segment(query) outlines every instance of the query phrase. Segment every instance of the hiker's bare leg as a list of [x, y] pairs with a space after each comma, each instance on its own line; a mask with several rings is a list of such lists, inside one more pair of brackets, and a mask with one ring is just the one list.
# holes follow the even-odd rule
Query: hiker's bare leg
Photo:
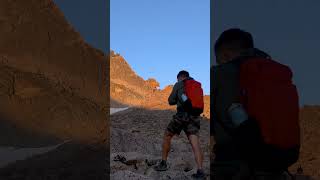
[[168, 155], [170, 150], [171, 142], [171, 140], [174, 135], [174, 134], [168, 131], [166, 131], [164, 135], [162, 149], [162, 160], [167, 160]]
[[195, 157], [196, 162], [198, 167], [198, 169], [202, 169], [203, 154], [202, 153], [200, 145], [199, 138], [197, 135], [188, 135], [188, 138], [193, 150]]

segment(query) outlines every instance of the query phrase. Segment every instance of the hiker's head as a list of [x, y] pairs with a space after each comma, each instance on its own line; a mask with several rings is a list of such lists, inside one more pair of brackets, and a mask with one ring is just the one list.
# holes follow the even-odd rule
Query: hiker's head
[[242, 52], [246, 50], [254, 47], [254, 44], [253, 39], [251, 34], [243, 30], [235, 28], [233, 28], [227, 30], [223, 32], [217, 40], [214, 47], [217, 63], [220, 64], [225, 63], [235, 58], [241, 54]]
[[189, 73], [187, 71], [183, 70], [181, 71], [177, 74], [177, 79], [178, 81], [182, 81], [187, 78], [189, 77]]

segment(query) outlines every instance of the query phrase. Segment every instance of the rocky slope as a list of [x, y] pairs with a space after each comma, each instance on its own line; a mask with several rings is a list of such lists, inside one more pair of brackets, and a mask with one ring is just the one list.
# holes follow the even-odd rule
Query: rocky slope
[[[52, 138], [64, 140], [71, 139], [85, 143], [102, 141], [106, 140], [107, 127], [106, 126], [106, 115], [98, 105], [92, 101], [81, 97], [74, 92], [70, 92], [63, 87], [56, 84], [41, 74], [36, 74], [28, 72], [23, 72], [7, 66], [0, 66], [0, 82], [1, 86], [0, 93], [0, 110], [1, 118], [0, 122], [10, 124], [20, 129], [27, 131], [33, 131], [31, 133], [46, 136], [51, 136]], [[23, 143], [24, 137], [15, 135], [20, 132], [11, 131], [7, 130], [1, 132], [2, 144], [8, 143], [19, 142]]]
[[[1, 36], [0, 47], [0, 132], [1, 146], [18, 148], [29, 147], [40, 147], [54, 145], [68, 140], [70, 144], [63, 145], [54, 152], [14, 163], [7, 167], [0, 169], [0, 179], [18, 179], [24, 177], [31, 179], [46, 179], [45, 173], [52, 173], [52, 179], [63, 176], [67, 173], [68, 178], [79, 177], [77, 171], [93, 168], [98, 170], [94, 172], [96, 177], [106, 177], [106, 168], [109, 162], [105, 158], [108, 153], [106, 145], [109, 141], [108, 120], [107, 116], [108, 110], [107, 79], [107, 57], [101, 52], [89, 46], [66, 20], [63, 14], [51, 0], [40, 0], [20, 1], [2, 0], [0, 4], [0, 32]], [[79, 161], [86, 154], [98, 163], [89, 164], [89, 160]], [[35, 173], [38, 169], [42, 169], [43, 174]]]
[[81, 96], [92, 100], [102, 105], [106, 105], [106, 84], [107, 78], [106, 74], [107, 70], [107, 59], [103, 53], [91, 47], [82, 39], [80, 35], [66, 20], [63, 14], [53, 2], [52, 0], [41, 0], [19, 1], [4, 0], [0, 2], [0, 32], [1, 36], [0, 47], [0, 62], [24, 72], [43, 74], [48, 78], [75, 93]]
[[152, 96], [155, 89], [146, 81], [135, 73], [130, 66], [123, 57], [117, 54], [112, 51], [110, 58], [110, 95], [113, 100], [130, 105], [134, 105], [138, 106], [143, 104]]

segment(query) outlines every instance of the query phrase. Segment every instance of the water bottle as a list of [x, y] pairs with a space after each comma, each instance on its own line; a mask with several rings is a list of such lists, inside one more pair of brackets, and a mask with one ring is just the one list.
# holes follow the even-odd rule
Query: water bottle
[[184, 103], [188, 98], [184, 93], [181, 95], [181, 98]]
[[242, 104], [238, 103], [232, 103], [232, 104], [228, 109], [228, 114], [231, 119], [232, 123], [237, 127], [242, 123], [247, 120], [248, 120], [248, 115]]

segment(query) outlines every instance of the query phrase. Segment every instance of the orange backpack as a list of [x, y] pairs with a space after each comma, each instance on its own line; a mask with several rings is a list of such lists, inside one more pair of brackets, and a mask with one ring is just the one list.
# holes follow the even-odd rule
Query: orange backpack
[[189, 79], [184, 81], [184, 88], [186, 95], [188, 98], [191, 104], [191, 107], [188, 108], [188, 112], [189, 111], [194, 115], [199, 115], [204, 112], [203, 111], [204, 107], [203, 90], [201, 86], [201, 83], [196, 81], [192, 79]]
[[[289, 67], [281, 64], [270, 59], [259, 57], [254, 57], [243, 61], [240, 65], [240, 89], [241, 93], [240, 100], [247, 112], [249, 118], [253, 119], [259, 128], [259, 133], [263, 142], [264, 146], [263, 150], [271, 155], [275, 164], [281, 158], [285, 166], [289, 166], [296, 162], [299, 156], [300, 140], [299, 113], [299, 102], [297, 89], [292, 80], [292, 72]], [[269, 153], [265, 150], [270, 148]]]
[[243, 62], [240, 67], [240, 88], [242, 92], [241, 100], [249, 116], [257, 121], [260, 128], [263, 139], [265, 143], [284, 149], [291, 148], [300, 144], [299, 112], [299, 106], [298, 95], [296, 87], [292, 82], [292, 72], [289, 67], [286, 66], [269, 59], [261, 58], [255, 58]]

